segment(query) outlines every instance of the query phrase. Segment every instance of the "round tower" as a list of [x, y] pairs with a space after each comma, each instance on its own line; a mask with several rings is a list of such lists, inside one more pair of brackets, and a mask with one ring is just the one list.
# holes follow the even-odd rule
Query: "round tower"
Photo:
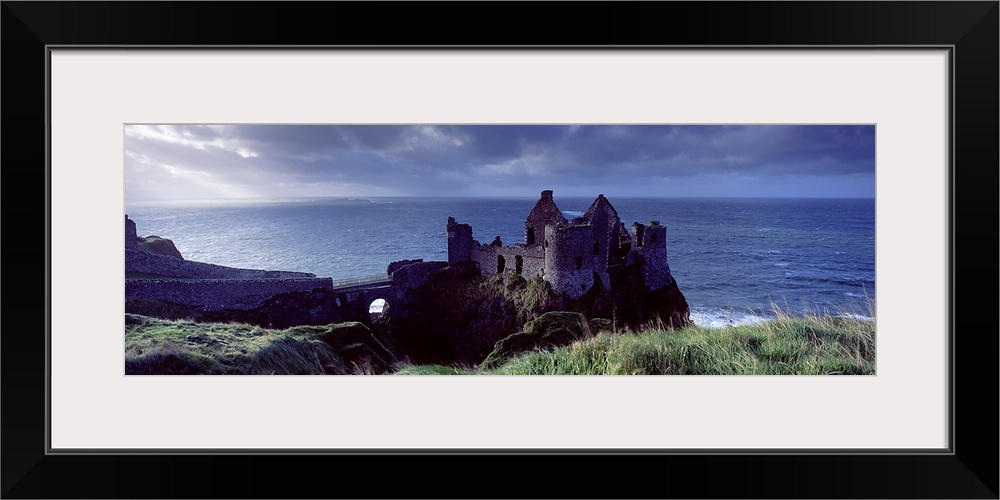
[[545, 226], [545, 238], [543, 244], [545, 246], [544, 277], [550, 284], [553, 290], [558, 293], [564, 293], [571, 298], [578, 298], [594, 285], [595, 257], [593, 250], [594, 234], [593, 227], [588, 224], [567, 226]]

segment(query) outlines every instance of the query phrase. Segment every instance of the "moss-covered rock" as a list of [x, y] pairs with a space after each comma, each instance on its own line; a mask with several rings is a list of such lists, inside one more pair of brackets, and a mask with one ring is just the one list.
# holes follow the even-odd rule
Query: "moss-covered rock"
[[366, 372], [377, 374], [389, 372], [395, 360], [394, 355], [376, 338], [368, 327], [358, 321], [320, 326], [306, 326], [294, 327], [287, 330], [291, 335], [299, 335], [320, 340], [327, 344], [338, 358], [342, 360], [345, 366], [343, 370], [336, 370], [332, 373], [344, 373], [357, 372], [356, 367], [364, 367]]
[[509, 336], [497, 342], [492, 352], [486, 358], [480, 366], [487, 368], [496, 366], [516, 355], [523, 352], [539, 349], [549, 349], [570, 344], [576, 341], [591, 337], [597, 333], [596, 326], [606, 327], [610, 325], [610, 320], [602, 320], [592, 325], [583, 314], [575, 312], [559, 311], [545, 313], [524, 325], [523, 331]]

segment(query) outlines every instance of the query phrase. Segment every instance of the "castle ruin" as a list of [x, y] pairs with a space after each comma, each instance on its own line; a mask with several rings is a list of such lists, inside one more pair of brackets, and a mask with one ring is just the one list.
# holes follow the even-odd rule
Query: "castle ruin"
[[617, 267], [639, 265], [646, 286], [654, 291], [670, 285], [673, 281], [667, 261], [666, 244], [666, 227], [653, 220], [648, 226], [636, 222], [631, 225], [631, 235], [621, 221], [616, 210], [602, 194], [597, 197], [582, 217], [567, 220], [554, 202], [551, 190], [545, 190], [525, 220], [525, 240], [506, 247], [498, 237], [488, 244], [482, 244], [472, 238], [472, 226], [458, 223], [452, 216], [447, 219], [448, 265], [469, 261], [477, 263], [484, 278], [500, 275], [505, 280], [513, 276], [521, 276], [528, 279], [537, 275], [549, 282], [553, 290], [574, 299], [580, 297], [598, 283], [606, 290], [612, 289], [609, 271]]

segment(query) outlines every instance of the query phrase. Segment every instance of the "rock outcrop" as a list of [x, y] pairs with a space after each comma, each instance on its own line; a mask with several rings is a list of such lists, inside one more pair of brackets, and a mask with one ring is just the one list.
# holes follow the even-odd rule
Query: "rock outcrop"
[[548, 349], [568, 345], [576, 341], [594, 336], [600, 328], [609, 326], [609, 322], [599, 319], [593, 327], [585, 316], [577, 312], [556, 311], [543, 314], [529, 322], [525, 325], [523, 331], [513, 334], [497, 342], [493, 350], [482, 363], [482, 367], [494, 367], [523, 352], [541, 349]]
[[162, 255], [174, 257], [180, 259], [184, 259], [171, 240], [154, 235], [145, 237], [139, 238], [137, 242], [137, 248], [141, 251], [156, 255]]

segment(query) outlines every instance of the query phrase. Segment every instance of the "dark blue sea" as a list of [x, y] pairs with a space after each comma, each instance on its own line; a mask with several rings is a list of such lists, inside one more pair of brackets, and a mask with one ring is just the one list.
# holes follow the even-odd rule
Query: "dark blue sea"
[[[774, 307], [791, 314], [828, 313], [872, 317], [875, 298], [875, 201], [871, 199], [651, 199], [609, 198], [625, 224], [658, 220], [667, 226], [668, 261], [673, 275], [691, 307], [693, 320], [704, 327], [753, 322], [773, 316]], [[126, 204], [126, 212], [135, 222], [140, 236], [156, 235], [172, 240], [185, 259], [236, 267], [309, 272], [336, 279], [384, 273], [389, 262], [405, 259], [447, 260], [446, 224], [448, 216], [472, 225], [475, 239], [487, 244], [498, 234], [506, 246], [524, 240], [524, 220], [538, 198], [506, 199], [370, 198], [366, 199], [298, 199], [235, 201], [214, 201]], [[555, 202], [569, 219], [582, 215], [594, 198], [556, 198]]]

